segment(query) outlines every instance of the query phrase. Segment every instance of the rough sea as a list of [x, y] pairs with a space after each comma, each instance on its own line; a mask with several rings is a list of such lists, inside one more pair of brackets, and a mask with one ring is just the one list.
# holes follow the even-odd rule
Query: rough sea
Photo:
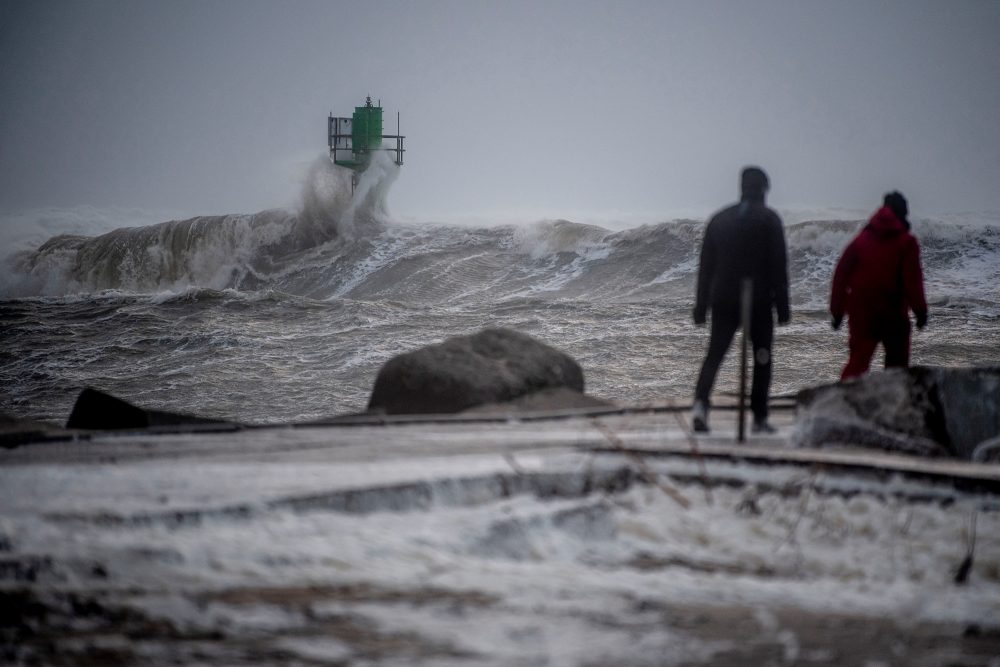
[[[144, 407], [254, 423], [303, 421], [364, 410], [378, 368], [393, 355], [453, 336], [499, 326], [520, 330], [571, 354], [583, 366], [588, 393], [624, 404], [688, 402], [709, 335], [691, 322], [698, 251], [706, 219], [668, 219], [631, 228], [611, 220], [599, 225], [556, 219], [493, 225], [400, 221], [387, 213], [384, 203], [395, 174], [386, 168], [368, 170], [353, 198], [347, 176], [322, 165], [313, 169], [298, 208], [156, 222], [145, 212], [120, 209], [42, 210], [5, 214], [0, 225], [0, 413], [62, 424], [82, 387], [93, 386]], [[913, 333], [913, 364], [966, 366], [1000, 363], [1000, 214], [961, 214], [925, 219], [917, 210], [911, 221], [920, 243], [931, 319], [926, 330]], [[794, 320], [776, 331], [773, 395], [789, 394], [807, 386], [836, 380], [847, 355], [846, 329], [831, 331], [826, 307], [832, 271], [841, 252], [870, 213], [784, 212]], [[716, 394], [737, 389], [735, 345], [716, 383]]]

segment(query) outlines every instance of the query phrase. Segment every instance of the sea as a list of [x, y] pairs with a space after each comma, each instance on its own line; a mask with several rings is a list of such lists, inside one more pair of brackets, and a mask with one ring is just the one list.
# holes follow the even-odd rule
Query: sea
[[[347, 173], [321, 159], [309, 172], [299, 206], [247, 214], [216, 215], [161, 221], [148, 212], [122, 208], [35, 209], [0, 216], [0, 414], [58, 424], [64, 423], [81, 388], [95, 387], [143, 407], [256, 424], [302, 422], [365, 410], [378, 368], [394, 355], [489, 327], [509, 327], [573, 355], [584, 370], [587, 393], [625, 405], [689, 403], [709, 332], [691, 321], [700, 242], [710, 210], [700, 217], [627, 224], [620, 220], [526, 219], [511, 222], [399, 220], [385, 206], [396, 174], [392, 165], [372, 165], [353, 192]], [[914, 331], [912, 364], [969, 366], [1000, 364], [1000, 213], [960, 213], [922, 218], [918, 211], [911, 221], [920, 243], [931, 318], [925, 331]], [[836, 210], [783, 211], [788, 248], [793, 322], [776, 330], [772, 396], [789, 396], [808, 386], [836, 381], [847, 356], [847, 330], [832, 331], [827, 308], [831, 275], [841, 252], [871, 213]], [[733, 346], [714, 389], [719, 396], [737, 391], [739, 349]]]

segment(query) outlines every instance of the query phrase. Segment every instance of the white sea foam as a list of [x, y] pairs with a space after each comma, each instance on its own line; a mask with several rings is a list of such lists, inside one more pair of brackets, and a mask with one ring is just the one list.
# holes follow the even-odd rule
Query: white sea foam
[[519, 250], [529, 255], [534, 259], [539, 259], [547, 255], [563, 252], [575, 253], [582, 256], [586, 255], [603, 254], [609, 247], [605, 240], [609, 234], [608, 230], [597, 226], [574, 223], [566, 220], [536, 222], [515, 228], [514, 236]]
[[[515, 464], [519, 480], [552, 473], [581, 478], [629, 464], [618, 457], [534, 452], [501, 457], [498, 445], [584, 443], [598, 434], [574, 424], [541, 424], [485, 429], [406, 427], [405, 439], [360, 428], [336, 434], [342, 446], [330, 448], [331, 432], [323, 429], [265, 430], [214, 436], [210, 448], [200, 435], [131, 437], [133, 448], [182, 452], [115, 465], [38, 464], [0, 469], [6, 494], [0, 498], [0, 529], [18, 554], [43, 554], [64, 578], [35, 585], [115, 596], [127, 594], [126, 605], [148, 605], [147, 613], [181, 628], [228, 628], [234, 640], [246, 633], [259, 643], [307, 623], [300, 614], [306, 604], [310, 621], [359, 613], [371, 627], [403, 641], [410, 636], [465, 650], [479, 663], [576, 665], [585, 662], [648, 664], [707, 662], [730, 645], [701, 644], [683, 623], [685, 606], [694, 606], [705, 622], [728, 605], [754, 610], [763, 639], [794, 659], [798, 644], [787, 632], [798, 625], [780, 610], [888, 619], [903, 623], [983, 624], [997, 617], [1000, 587], [996, 576], [1000, 515], [978, 508], [983, 497], [912, 480], [877, 481], [837, 472], [707, 461], [709, 479], [734, 481], [711, 488], [669, 480], [704, 476], [706, 461], [649, 460], [646, 465], [690, 500], [685, 510], [650, 483], [634, 483], [624, 490], [562, 494], [498, 483]], [[970, 514], [979, 511], [973, 585], [955, 586], [952, 573], [967, 549]], [[253, 604], [184, 604], [226, 589], [254, 591], [261, 598]], [[307, 502], [343, 492], [358, 494], [351, 511]], [[413, 503], [387, 502], [394, 490], [410, 484], [429, 491]], [[72, 565], [110, 564], [107, 578], [97, 581]], [[194, 467], [183, 452], [217, 452]], [[303, 591], [293, 599], [268, 599], [267, 591]], [[176, 594], [164, 603], [158, 594], [166, 580]], [[486, 446], [473, 456], [454, 450], [453, 446]], [[328, 588], [376, 595], [322, 595]], [[177, 526], [171, 522], [187, 513], [197, 518]], [[283, 499], [306, 500], [294, 510]]]
[[[193, 218], [147, 226], [124, 215], [47, 212], [35, 241], [43, 244], [14, 255], [0, 279], [0, 308], [4, 308], [4, 351], [10, 361], [0, 369], [0, 410], [60, 422], [68, 413], [69, 387], [96, 383], [122, 394], [155, 398], [164, 408], [255, 421], [304, 419], [363, 408], [379, 365], [398, 352], [487, 326], [506, 326], [527, 332], [570, 352], [587, 368], [587, 388], [611, 399], [687, 398], [704, 351], [704, 334], [689, 323], [704, 220], [675, 220], [616, 230], [614, 221], [594, 226], [563, 219], [526, 219], [509, 226], [450, 225], [394, 221], [377, 201], [381, 181], [360, 186], [372, 207], [350, 200], [350, 173], [331, 167], [324, 156], [304, 184], [301, 210]], [[920, 240], [932, 320], [927, 330], [913, 334], [913, 363], [962, 365], [995, 362], [1000, 299], [1000, 218], [960, 216], [954, 220], [914, 218], [914, 232]], [[846, 332], [831, 333], [825, 312], [834, 265], [865, 219], [835, 213], [829, 219], [787, 223], [794, 322], [777, 333], [774, 388], [789, 393], [820, 378], [836, 378], [847, 351]], [[736, 387], [733, 364], [722, 366], [718, 388]], [[234, 385], [268, 387], [267, 391], [230, 393]], [[47, 237], [58, 230], [77, 234]]]
[[362, 174], [356, 193], [352, 197], [349, 175], [324, 157], [316, 161], [304, 178], [300, 209], [296, 214], [276, 209], [255, 214], [208, 216], [150, 224], [158, 219], [155, 213], [121, 209], [96, 210], [88, 207], [21, 212], [0, 219], [7, 251], [0, 272], [0, 296], [50, 295], [118, 288], [138, 293], [182, 290], [192, 286], [219, 289], [266, 282], [286, 270], [299, 256], [338, 238], [357, 236], [359, 229], [379, 226], [386, 216], [385, 196], [399, 168], [376, 156], [369, 170]]
[[176, 211], [168, 211], [123, 207], [98, 207], [84, 205], [64, 208], [51, 207], [25, 210], [0, 214], [0, 246], [4, 254], [35, 249], [50, 238], [60, 235], [95, 236], [120, 228], [146, 226], [166, 220], [185, 217]]
[[669, 267], [650, 282], [649, 285], [654, 285], [669, 282], [675, 280], [687, 278], [696, 273], [698, 268], [698, 258], [693, 255], [674, 265]]
[[[144, 224], [155, 214], [119, 209], [103, 212], [93, 209], [52, 210], [7, 216], [7, 235], [17, 240], [8, 246], [22, 252], [8, 257], [0, 274], [0, 296], [54, 295], [120, 289], [135, 293], [179, 292], [192, 287], [249, 291], [274, 288], [330, 298], [344, 296], [364, 287], [371, 277], [389, 271], [398, 280], [407, 272], [426, 280], [425, 294], [432, 299], [432, 274], [466, 281], [459, 292], [447, 285], [449, 297], [506, 294], [513, 297], [542, 293], [611, 293], [654, 296], [657, 289], [690, 292], [697, 268], [697, 252], [703, 221], [660, 222], [611, 232], [624, 218], [619, 217], [601, 226], [560, 219], [495, 227], [428, 225], [390, 222], [385, 197], [399, 170], [389, 157], [378, 152], [351, 197], [349, 172], [320, 157], [304, 177], [300, 210], [195, 218], [152, 225]], [[942, 220], [915, 218], [914, 231], [921, 240], [930, 300], [970, 298], [1000, 306], [996, 288], [1000, 263], [1000, 220], [987, 214], [963, 214]], [[802, 208], [784, 211], [792, 272], [793, 301], [800, 307], [824, 309], [832, 271], [841, 252], [862, 225], [865, 215], [858, 211]], [[491, 270], [488, 258], [515, 254]], [[390, 298], [390, 286], [379, 286], [379, 293]], [[56, 231], [74, 235], [52, 237]]]

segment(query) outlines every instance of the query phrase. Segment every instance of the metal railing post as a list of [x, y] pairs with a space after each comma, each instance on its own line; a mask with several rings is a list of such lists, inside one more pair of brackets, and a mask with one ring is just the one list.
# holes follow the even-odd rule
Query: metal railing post
[[747, 361], [750, 332], [751, 309], [753, 294], [753, 284], [751, 278], [743, 278], [741, 285], [740, 309], [742, 336], [740, 362], [740, 377], [738, 403], [738, 422], [737, 441], [741, 443], [745, 442], [745, 420], [747, 376]]

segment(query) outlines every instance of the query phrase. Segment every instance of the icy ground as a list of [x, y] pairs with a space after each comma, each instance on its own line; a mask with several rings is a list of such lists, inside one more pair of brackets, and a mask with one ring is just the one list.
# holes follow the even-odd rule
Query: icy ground
[[[920, 664], [1000, 665], [1000, 472], [994, 467], [824, 453], [807, 465], [785, 446], [790, 416], [779, 434], [733, 448], [721, 414], [716, 436], [697, 440], [705, 458], [686, 456], [691, 441], [674, 414], [663, 413], [547, 421], [262, 429], [215, 435], [126, 435], [0, 450], [0, 661], [14, 663], [440, 665]], [[974, 558], [963, 584], [954, 579], [971, 546]]]

